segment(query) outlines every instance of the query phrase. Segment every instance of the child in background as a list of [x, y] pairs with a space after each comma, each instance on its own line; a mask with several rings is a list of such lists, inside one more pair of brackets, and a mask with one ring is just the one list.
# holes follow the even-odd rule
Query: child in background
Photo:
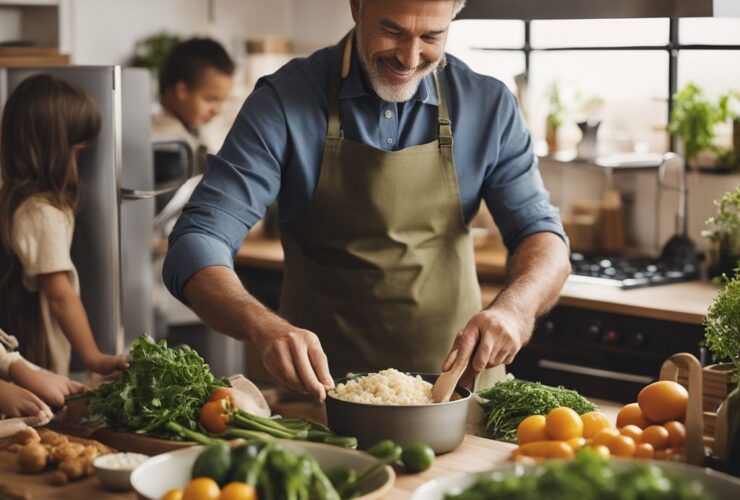
[[12, 93], [5, 104], [0, 132], [0, 237], [0, 327], [19, 336], [21, 354], [32, 363], [66, 376], [69, 372], [72, 348], [90, 372], [107, 374], [126, 367], [125, 357], [102, 354], [96, 345], [83, 304], [80, 299], [78, 276], [70, 255], [74, 224], [74, 214], [80, 202], [77, 166], [77, 153], [95, 140], [100, 128], [100, 115], [92, 99], [74, 85], [44, 74], [26, 78]]
[[223, 104], [231, 91], [233, 84], [234, 63], [225, 50], [218, 42], [207, 38], [192, 38], [177, 44], [171, 51], [159, 69], [159, 82], [160, 102], [163, 109], [162, 113], [153, 117], [152, 122], [155, 140], [184, 140], [191, 146], [195, 159], [195, 174], [203, 173], [205, 166], [206, 147], [200, 143], [199, 129], [222, 111]]
[[65, 397], [82, 391], [84, 386], [65, 377], [44, 370], [28, 362], [19, 353], [6, 350], [17, 348], [18, 344], [16, 337], [8, 335], [0, 329], [0, 414], [9, 417], [36, 417], [40, 426], [53, 416], [49, 406], [60, 407], [64, 405]]

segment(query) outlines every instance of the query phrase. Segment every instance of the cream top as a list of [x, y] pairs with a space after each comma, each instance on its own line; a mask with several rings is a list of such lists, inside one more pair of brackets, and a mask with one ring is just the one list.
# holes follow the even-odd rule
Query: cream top
[[19, 346], [16, 338], [6, 333], [0, 328], [0, 379], [8, 379], [10, 364], [11, 364], [19, 359], [22, 359], [20, 353], [16, 352], [8, 352], [7, 349], [15, 349]]
[[[51, 205], [49, 201], [39, 196], [34, 196], [23, 202], [14, 213], [13, 218], [12, 242], [13, 248], [23, 267], [23, 285], [29, 292], [39, 291], [39, 275], [66, 271], [74, 291], [79, 294], [79, 281], [77, 272], [70, 255], [74, 226], [74, 216], [70, 210], [61, 210]], [[61, 328], [51, 313], [48, 299], [42, 289], [39, 294], [42, 320], [47, 337], [50, 354], [51, 370], [59, 374], [68, 375], [71, 356], [71, 347]]]

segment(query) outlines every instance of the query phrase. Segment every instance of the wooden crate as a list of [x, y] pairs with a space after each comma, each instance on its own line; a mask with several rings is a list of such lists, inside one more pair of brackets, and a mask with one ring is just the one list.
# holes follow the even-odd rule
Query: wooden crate
[[[704, 443], [714, 443], [717, 419], [717, 413], [720, 406], [727, 396], [734, 389], [735, 384], [732, 380], [733, 366], [727, 363], [706, 366], [702, 370], [702, 381], [703, 393], [702, 398]], [[688, 377], [685, 370], [679, 369], [677, 381], [682, 385], [688, 389]]]

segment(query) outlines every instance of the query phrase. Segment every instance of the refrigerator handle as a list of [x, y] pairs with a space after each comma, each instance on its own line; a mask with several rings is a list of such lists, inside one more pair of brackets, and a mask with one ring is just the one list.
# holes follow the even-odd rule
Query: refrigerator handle
[[121, 195], [124, 200], [140, 200], [153, 198], [160, 195], [172, 192], [176, 190], [178, 186], [173, 186], [169, 187], [156, 190], [140, 190], [125, 188], [120, 188]]

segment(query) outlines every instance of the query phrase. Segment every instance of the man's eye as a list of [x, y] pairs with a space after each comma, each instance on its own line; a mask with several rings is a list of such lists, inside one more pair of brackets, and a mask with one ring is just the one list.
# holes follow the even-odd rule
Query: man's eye
[[437, 35], [425, 35], [421, 37], [425, 42], [432, 43], [433, 43], [439, 40], [439, 36]]
[[392, 36], [397, 36], [401, 35], [401, 32], [397, 30], [394, 30], [386, 28], [385, 31], [387, 35]]

